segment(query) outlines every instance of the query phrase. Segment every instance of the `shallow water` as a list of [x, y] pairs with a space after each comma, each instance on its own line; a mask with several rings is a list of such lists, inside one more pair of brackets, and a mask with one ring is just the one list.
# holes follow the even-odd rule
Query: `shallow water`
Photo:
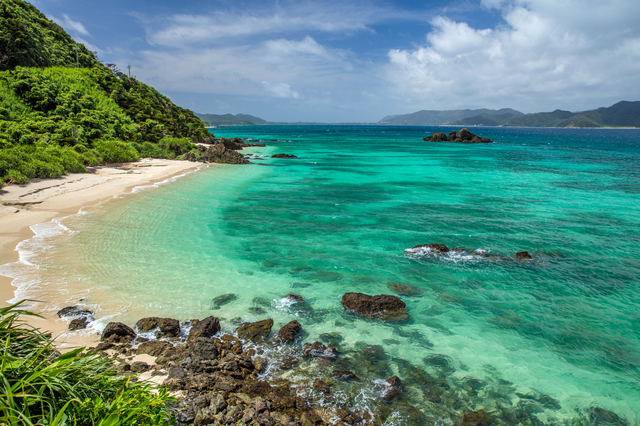
[[[408, 387], [402, 403], [420, 410], [422, 424], [452, 424], [463, 411], [483, 409], [502, 419], [499, 424], [517, 424], [513, 413], [548, 424], [604, 424], [595, 408], [613, 411], [631, 425], [640, 422], [640, 146], [640, 130], [474, 129], [497, 143], [477, 146], [421, 142], [437, 128], [317, 126], [251, 126], [216, 130], [216, 136], [240, 136], [266, 140], [269, 146], [244, 151], [265, 157], [275, 153], [296, 154], [300, 159], [255, 158], [253, 166], [212, 166], [177, 180], [100, 206], [78, 215], [38, 227], [39, 236], [20, 245], [23, 263], [3, 266], [22, 286], [19, 295], [55, 300], [47, 309], [80, 299], [97, 311], [96, 329], [115, 318], [131, 323], [148, 314], [186, 319], [217, 315], [229, 331], [240, 322], [274, 317], [276, 328], [295, 318], [303, 325], [306, 341], [338, 339], [344, 362], [372, 384], [397, 373]], [[412, 319], [408, 324], [389, 324], [360, 318], [342, 311], [339, 298], [347, 291], [394, 295], [392, 282], [416, 286], [415, 295], [403, 296]], [[437, 243], [506, 256], [489, 258], [464, 254], [440, 256], [406, 254], [405, 249], [424, 243]], [[402, 409], [388, 424], [420, 424]], [[362, 350], [371, 345], [383, 346], [382, 358], [363, 357]], [[282, 297], [290, 292], [302, 295], [307, 303], [299, 306]], [[515, 261], [514, 253], [525, 250], [534, 255], [532, 261]], [[214, 302], [214, 298], [231, 292], [236, 296]], [[434, 392], [441, 401], [432, 402]]]

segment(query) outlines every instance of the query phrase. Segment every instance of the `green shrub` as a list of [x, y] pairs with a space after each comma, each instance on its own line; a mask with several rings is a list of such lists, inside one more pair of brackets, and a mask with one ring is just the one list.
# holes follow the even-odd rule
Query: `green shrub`
[[98, 141], [95, 145], [95, 149], [102, 159], [102, 163], [117, 163], [137, 161], [140, 157], [138, 152], [131, 143], [127, 143], [119, 140], [107, 140], [105, 141]]
[[95, 353], [88, 353], [79, 348], [63, 354], [55, 350], [50, 339], [37, 329], [23, 323], [19, 317], [23, 315], [35, 315], [19, 309], [22, 302], [0, 309], [0, 424], [15, 426], [47, 425], [52, 426], [93, 425], [99, 426], [152, 425], [164, 425], [175, 424], [165, 404], [170, 399], [165, 388], [156, 394], [150, 384], [142, 382], [132, 382], [127, 378], [117, 376], [114, 362]]

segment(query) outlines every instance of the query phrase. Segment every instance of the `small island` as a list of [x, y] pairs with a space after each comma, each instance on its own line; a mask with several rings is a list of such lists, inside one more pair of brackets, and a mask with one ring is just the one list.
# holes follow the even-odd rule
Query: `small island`
[[483, 138], [471, 132], [468, 129], [464, 128], [457, 132], [452, 130], [448, 135], [440, 132], [435, 132], [430, 136], [423, 139], [424, 141], [439, 142], [473, 143], [493, 143], [493, 141], [488, 138]]

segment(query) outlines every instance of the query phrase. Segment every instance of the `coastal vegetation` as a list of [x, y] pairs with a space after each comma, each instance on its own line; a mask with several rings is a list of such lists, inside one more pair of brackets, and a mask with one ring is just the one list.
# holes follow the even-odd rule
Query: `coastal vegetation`
[[190, 111], [177, 106], [155, 89], [124, 74], [113, 64], [104, 65], [82, 45], [77, 43], [58, 25], [48, 19], [29, 3], [19, 0], [0, 0], [0, 183], [14, 183], [23, 184], [34, 178], [55, 178], [70, 172], [85, 172], [85, 167], [106, 163], [134, 161], [141, 157], [167, 158], [173, 159], [190, 152], [199, 155], [193, 142], [208, 141], [211, 137], [201, 121]]
[[172, 418], [165, 403], [171, 399], [164, 389], [154, 391], [149, 383], [132, 381], [127, 377], [117, 375], [114, 362], [96, 352], [85, 352], [82, 347], [62, 354], [56, 350], [50, 337], [24, 323], [20, 317], [36, 315], [20, 309], [21, 302], [0, 310], [0, 424], [25, 426], [40, 425], [58, 426], [73, 425], [115, 426], [122, 425], [171, 425]]

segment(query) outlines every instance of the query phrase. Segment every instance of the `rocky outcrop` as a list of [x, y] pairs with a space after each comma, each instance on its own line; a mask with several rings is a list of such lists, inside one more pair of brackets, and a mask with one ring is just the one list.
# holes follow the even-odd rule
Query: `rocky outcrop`
[[223, 143], [219, 143], [206, 149], [201, 155], [201, 160], [205, 162], [214, 163], [237, 164], [249, 164], [249, 162], [243, 155], [236, 151], [231, 149], [227, 149]]
[[69, 331], [70, 330], [76, 330], [85, 329], [89, 323], [89, 319], [86, 317], [82, 317], [80, 318], [76, 318], [71, 321], [68, 326]]
[[81, 308], [77, 306], [73, 305], [74, 306], [68, 306], [62, 309], [57, 312], [57, 316], [61, 318], [66, 317], [89, 317], [93, 315], [92, 311], [88, 309]]
[[430, 136], [423, 139], [424, 141], [439, 142], [473, 143], [493, 143], [493, 141], [488, 138], [483, 138], [471, 132], [468, 129], [464, 128], [457, 132], [452, 130], [447, 136], [443, 133], [439, 132], [435, 132]]
[[275, 338], [287, 343], [294, 342], [299, 335], [302, 330], [301, 324], [298, 321], [294, 320], [284, 326], [276, 333]]
[[375, 318], [391, 321], [405, 321], [410, 319], [404, 302], [395, 296], [389, 295], [380, 295], [372, 296], [361, 293], [350, 292], [343, 295], [341, 303], [345, 309], [360, 316]]
[[192, 327], [187, 338], [187, 342], [192, 343], [196, 339], [200, 337], [212, 337], [220, 331], [220, 323], [218, 317], [211, 316], [201, 320], [191, 320]]
[[180, 334], [180, 324], [178, 320], [169, 318], [150, 317], [139, 320], [136, 324], [137, 332], [145, 333], [155, 329], [159, 329], [156, 333], [156, 337], [178, 337]]
[[119, 322], [110, 322], [105, 328], [102, 333], [100, 340], [104, 342], [117, 343], [130, 343], [135, 339], [136, 335], [135, 331], [130, 327], [123, 323]]
[[527, 260], [532, 259], [532, 256], [526, 251], [521, 251], [523, 252], [518, 252], [515, 254], [515, 258], [521, 260]]
[[249, 340], [254, 342], [258, 342], [266, 340], [271, 332], [273, 324], [273, 319], [267, 319], [259, 321], [250, 323], [245, 323], [237, 328], [237, 334], [239, 338]]
[[298, 158], [297, 156], [283, 153], [278, 153], [280, 154], [275, 154], [270, 157], [272, 158]]

